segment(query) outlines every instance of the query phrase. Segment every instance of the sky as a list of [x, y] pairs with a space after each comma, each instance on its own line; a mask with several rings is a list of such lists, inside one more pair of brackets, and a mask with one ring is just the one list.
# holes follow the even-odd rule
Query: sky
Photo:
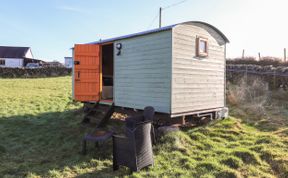
[[283, 57], [283, 48], [288, 48], [288, 25], [287, 21], [288, 13], [288, 0], [144, 0], [48, 0], [44, 1], [34, 0], [0, 0], [1, 4], [0, 9], [0, 46], [27, 46], [31, 47], [35, 58], [42, 59], [49, 61], [56, 60], [64, 62], [64, 56], [71, 56], [71, 52], [70, 48], [77, 43], [85, 43], [147, 30], [158, 27], [158, 21], [157, 16], [159, 7], [170, 7], [163, 10], [163, 26], [174, 24], [187, 21], [203, 21], [211, 24], [221, 30], [228, 38], [230, 42], [227, 46], [227, 57], [231, 58], [241, 56], [244, 48], [246, 56], [258, 56], [258, 51], [263, 56], [270, 56]]

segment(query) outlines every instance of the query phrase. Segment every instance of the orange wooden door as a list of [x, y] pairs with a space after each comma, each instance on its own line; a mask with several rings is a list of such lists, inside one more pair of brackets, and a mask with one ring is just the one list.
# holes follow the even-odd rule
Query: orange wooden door
[[74, 48], [74, 92], [75, 100], [85, 102], [98, 102], [100, 99], [100, 45], [85, 44], [81, 44], [81, 45], [76, 44]]

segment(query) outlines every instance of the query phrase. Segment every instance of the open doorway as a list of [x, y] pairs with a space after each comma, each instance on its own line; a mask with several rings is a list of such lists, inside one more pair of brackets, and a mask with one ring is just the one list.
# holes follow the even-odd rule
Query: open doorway
[[113, 102], [113, 88], [114, 68], [113, 49], [113, 43], [111, 44], [102, 45], [102, 94], [101, 99], [106, 101], [109, 102]]

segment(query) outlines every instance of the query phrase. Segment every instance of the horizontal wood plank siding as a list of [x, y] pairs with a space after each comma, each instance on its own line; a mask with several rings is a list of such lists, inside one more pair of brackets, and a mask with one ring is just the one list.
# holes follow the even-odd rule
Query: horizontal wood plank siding
[[[114, 84], [114, 101], [116, 106], [132, 108], [138, 109], [142, 109], [146, 106], [153, 106], [158, 112], [167, 113], [171, 113], [171, 83], [172, 73], [171, 69], [172, 59], [172, 30], [165, 31], [138, 37], [116, 41], [114, 44], [114, 51], [115, 51], [114, 58], [115, 61], [114, 66], [115, 75]], [[121, 55], [117, 56], [117, 50], [115, 46], [118, 43], [122, 43]]]
[[[224, 107], [225, 65], [225, 42], [219, 34], [211, 28], [201, 24], [195, 23], [188, 23], [179, 25], [173, 28], [172, 61], [172, 101], [171, 106], [172, 114], [182, 113], [203, 110], [215, 108]], [[197, 36], [203, 37], [208, 39], [208, 57], [200, 58], [196, 56], [196, 42]]]

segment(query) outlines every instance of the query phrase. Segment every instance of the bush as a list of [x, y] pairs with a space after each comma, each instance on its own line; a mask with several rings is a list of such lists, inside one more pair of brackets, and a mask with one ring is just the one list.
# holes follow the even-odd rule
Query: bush
[[236, 85], [232, 85], [231, 83], [228, 83], [228, 93], [227, 98], [229, 103], [233, 105], [235, 105], [252, 104], [262, 108], [265, 103], [267, 102], [269, 95], [269, 91], [268, 84], [262, 80], [258, 78], [255, 78], [251, 80], [246, 80], [245, 78], [241, 78], [237, 83]]

